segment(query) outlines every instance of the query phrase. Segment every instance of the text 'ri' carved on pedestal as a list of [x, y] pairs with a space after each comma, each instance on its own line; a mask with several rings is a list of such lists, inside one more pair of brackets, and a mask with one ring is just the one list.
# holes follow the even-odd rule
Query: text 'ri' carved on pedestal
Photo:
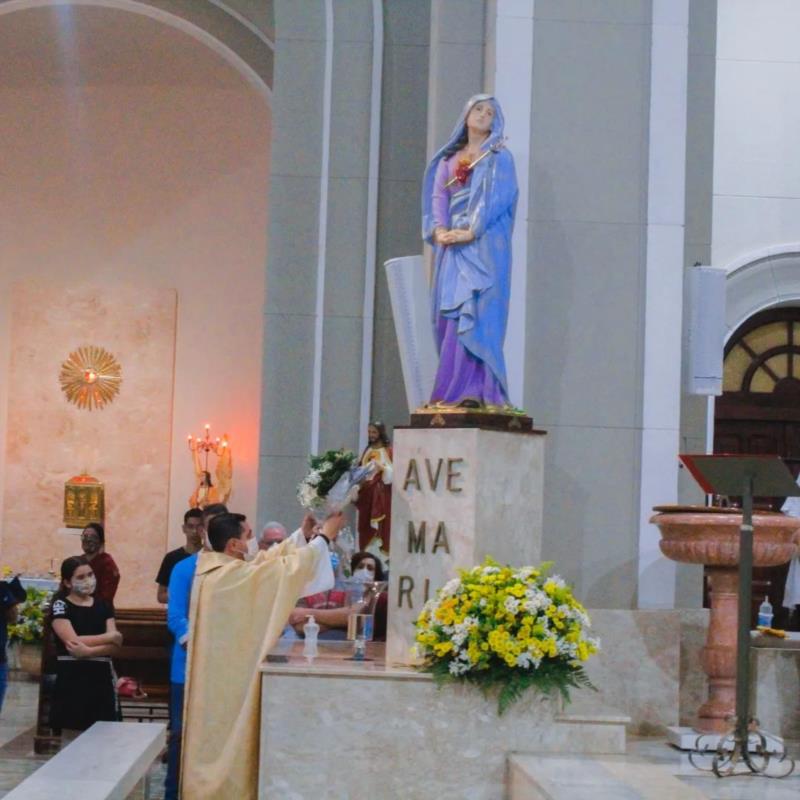
[[[441, 484], [446, 492], [457, 494], [463, 492], [460, 482], [464, 458], [454, 458], [422, 459], [422, 470], [416, 458], [411, 458], [408, 463], [403, 484], [403, 492], [415, 489], [420, 492], [430, 491], [435, 493]], [[414, 555], [435, 555], [439, 553], [450, 555], [451, 551], [447, 535], [447, 526], [445, 520], [435, 520], [428, 526], [428, 520], [419, 521], [409, 520], [407, 534], [408, 553]], [[412, 596], [415, 586], [415, 578], [410, 575], [400, 575], [398, 583], [397, 607], [402, 609], [405, 599], [410, 610], [414, 608]], [[423, 603], [429, 599], [430, 591], [430, 577], [423, 580]], [[429, 533], [433, 536], [429, 541]]]

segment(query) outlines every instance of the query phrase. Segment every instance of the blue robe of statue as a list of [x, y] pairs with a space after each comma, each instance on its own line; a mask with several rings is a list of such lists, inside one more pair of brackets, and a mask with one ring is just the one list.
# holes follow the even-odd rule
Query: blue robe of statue
[[[502, 141], [504, 121], [500, 105], [489, 95], [476, 95], [469, 100], [447, 143], [436, 153], [427, 168], [423, 181], [422, 216], [423, 238], [435, 247], [432, 307], [434, 333], [440, 358], [431, 403], [458, 404], [468, 400], [483, 405], [508, 405], [508, 391], [503, 349], [509, 305], [511, 253], [511, 238], [517, 194], [513, 157], [501, 146], [477, 164], [464, 185], [457, 183], [445, 190], [444, 184], [455, 172], [454, 154], [465, 144], [467, 114], [477, 102], [490, 100], [495, 110], [491, 131], [480, 149], [485, 152]], [[432, 238], [436, 227], [471, 229], [476, 239], [466, 244], [436, 245]]]

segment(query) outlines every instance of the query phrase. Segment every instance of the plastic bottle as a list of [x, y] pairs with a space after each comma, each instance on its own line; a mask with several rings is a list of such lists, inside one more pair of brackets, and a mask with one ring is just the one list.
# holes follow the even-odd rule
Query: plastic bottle
[[303, 627], [304, 634], [305, 638], [304, 643], [303, 653], [309, 662], [318, 655], [318, 641], [319, 625], [317, 624], [313, 615], [311, 615]]
[[758, 611], [757, 624], [758, 627], [771, 627], [773, 619], [773, 608], [766, 595], [763, 602], [760, 606]]

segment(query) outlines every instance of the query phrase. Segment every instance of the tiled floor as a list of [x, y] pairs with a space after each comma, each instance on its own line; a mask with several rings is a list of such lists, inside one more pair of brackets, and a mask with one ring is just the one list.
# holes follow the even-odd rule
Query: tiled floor
[[[37, 756], [33, 750], [33, 738], [38, 699], [38, 684], [28, 682], [10, 681], [0, 719], [0, 799], [47, 760], [47, 756]], [[165, 767], [160, 762], [156, 762], [150, 772], [151, 800], [163, 800], [163, 786]]]

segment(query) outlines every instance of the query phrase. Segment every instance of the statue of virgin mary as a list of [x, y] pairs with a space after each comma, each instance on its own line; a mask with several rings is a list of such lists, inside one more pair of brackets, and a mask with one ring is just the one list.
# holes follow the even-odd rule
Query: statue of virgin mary
[[504, 118], [499, 104], [493, 96], [481, 93], [469, 99], [448, 141], [433, 157], [426, 170], [423, 183], [422, 210], [423, 238], [434, 246], [434, 268], [432, 290], [432, 322], [440, 360], [430, 402], [432, 406], [500, 409], [510, 406], [503, 349], [509, 304], [512, 229], [518, 190], [513, 159], [504, 145]]

